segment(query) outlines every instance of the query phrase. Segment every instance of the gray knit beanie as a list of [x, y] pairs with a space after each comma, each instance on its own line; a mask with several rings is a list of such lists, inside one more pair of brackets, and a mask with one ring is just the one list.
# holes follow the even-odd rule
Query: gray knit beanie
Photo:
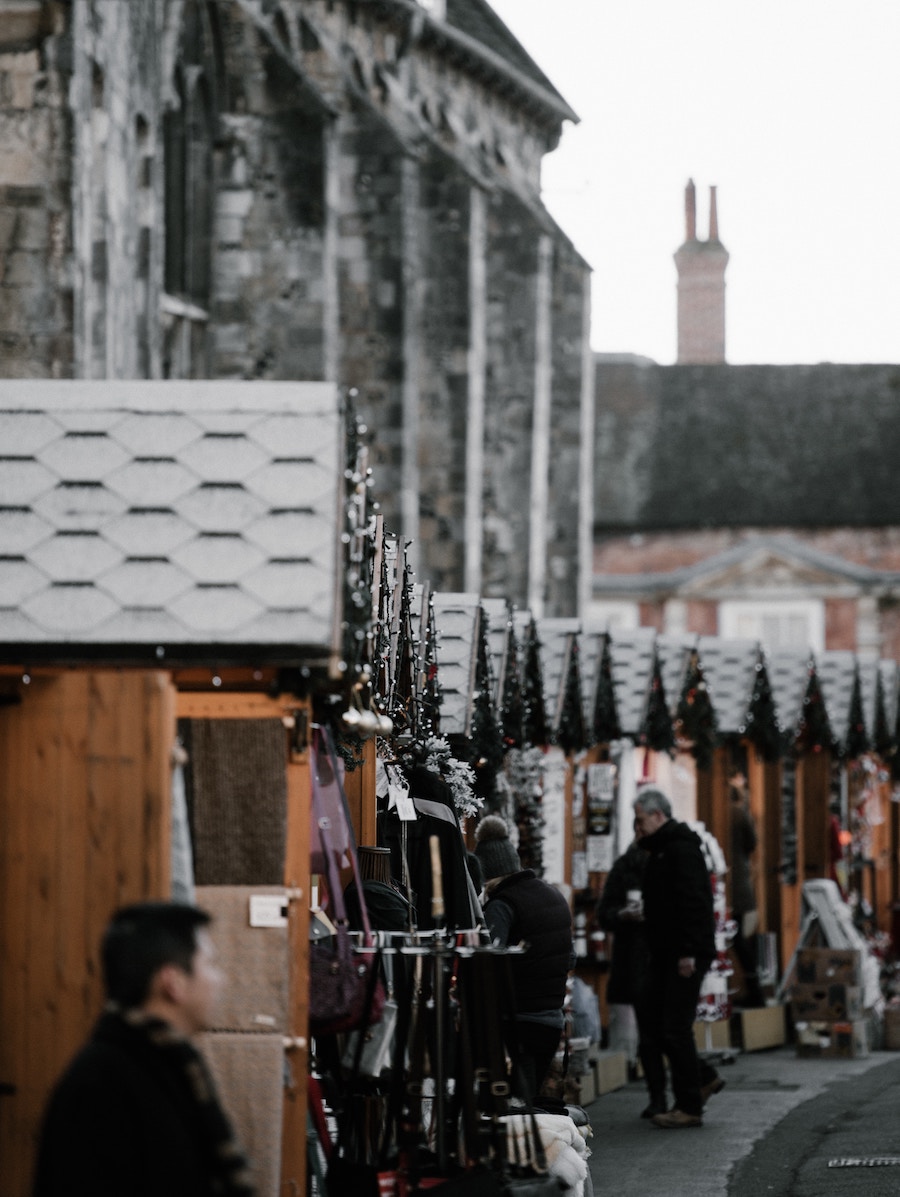
[[487, 815], [475, 828], [475, 853], [481, 865], [485, 881], [519, 872], [522, 866], [517, 852], [509, 838], [509, 831], [506, 823], [499, 815]]

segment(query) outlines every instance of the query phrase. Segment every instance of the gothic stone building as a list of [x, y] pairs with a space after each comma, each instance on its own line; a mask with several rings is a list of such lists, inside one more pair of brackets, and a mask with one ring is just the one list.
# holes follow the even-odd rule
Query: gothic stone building
[[731, 366], [725, 363], [725, 270], [729, 256], [719, 240], [715, 193], [711, 196], [709, 240], [697, 239], [693, 184], [686, 193], [686, 240], [675, 255], [678, 277], [678, 362], [671, 367], [633, 356], [597, 356], [596, 369], [595, 539], [592, 620], [617, 626], [651, 625], [662, 631], [761, 639], [770, 648], [845, 649], [900, 659], [900, 365]]
[[387, 528], [410, 540], [417, 574], [436, 588], [507, 596], [541, 614], [572, 615], [589, 589], [592, 415], [588, 267], [547, 214], [540, 198], [541, 162], [575, 114], [483, 0], [140, 0], [0, 0], [0, 375], [7, 378], [171, 378], [329, 380], [357, 390], [356, 409], [371, 431], [374, 477]]

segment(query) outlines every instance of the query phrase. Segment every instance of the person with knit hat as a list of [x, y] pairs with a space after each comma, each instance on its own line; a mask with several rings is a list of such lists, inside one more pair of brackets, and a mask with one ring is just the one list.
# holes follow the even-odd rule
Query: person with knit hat
[[519, 1051], [513, 1081], [514, 1090], [527, 1102], [536, 1102], [558, 1048], [564, 1024], [563, 1008], [568, 974], [573, 965], [572, 919], [568, 903], [558, 890], [538, 877], [533, 869], [523, 869], [505, 820], [497, 815], [487, 815], [475, 829], [475, 852], [484, 874], [484, 917], [492, 942], [501, 946], [526, 944], [524, 954], [510, 956], [516, 1007], [516, 1027]]

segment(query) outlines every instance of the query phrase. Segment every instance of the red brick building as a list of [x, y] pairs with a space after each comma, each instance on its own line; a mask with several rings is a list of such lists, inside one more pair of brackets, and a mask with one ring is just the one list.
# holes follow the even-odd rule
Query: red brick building
[[594, 571], [589, 621], [621, 627], [648, 625], [663, 631], [761, 639], [770, 648], [850, 649], [900, 659], [900, 365], [729, 366], [725, 361], [725, 269], [729, 257], [718, 237], [716, 202], [713, 193], [709, 241], [697, 240], [693, 183], [686, 193], [686, 240], [675, 256], [678, 273], [678, 363], [662, 367], [643, 357], [602, 355], [596, 356], [595, 522]]

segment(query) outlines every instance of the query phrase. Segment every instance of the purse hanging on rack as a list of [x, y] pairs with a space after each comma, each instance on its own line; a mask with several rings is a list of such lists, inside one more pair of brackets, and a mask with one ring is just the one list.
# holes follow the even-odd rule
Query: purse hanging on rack
[[393, 977], [393, 959], [390, 955], [382, 956], [379, 948], [378, 959], [382, 960], [387, 983], [387, 992], [379, 1022], [365, 1027], [348, 1035], [342, 1061], [344, 1068], [353, 1069], [358, 1043], [362, 1038], [362, 1047], [357, 1071], [360, 1075], [378, 1080], [384, 1071], [390, 1068], [392, 1063], [399, 1010], [394, 994]]
[[[368, 997], [370, 972], [378, 967], [373, 947], [373, 940], [357, 865], [352, 828], [329, 732], [324, 728], [315, 730], [312, 757], [312, 808], [324, 860], [327, 885], [333, 906], [335, 935], [327, 940], [311, 943], [309, 961], [310, 1031], [314, 1036], [355, 1030], [361, 1025], [365, 1015], [370, 1024], [378, 1023], [386, 998], [381, 978], [375, 977], [370, 1006]], [[356, 952], [350, 936], [332, 832], [331, 809], [343, 820], [349, 858], [357, 888], [364, 930], [363, 944], [369, 951]]]

